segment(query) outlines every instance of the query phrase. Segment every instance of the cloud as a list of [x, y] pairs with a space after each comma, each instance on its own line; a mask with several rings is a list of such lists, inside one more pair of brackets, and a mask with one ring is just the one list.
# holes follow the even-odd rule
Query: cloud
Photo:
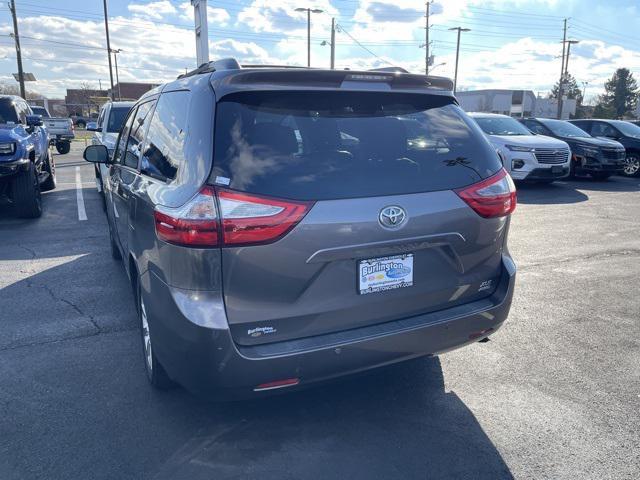
[[[210, 27], [216, 27], [229, 25], [230, 15], [224, 8], [218, 8], [208, 5], [207, 8], [207, 19]], [[180, 19], [193, 22], [194, 18], [193, 17], [194, 11], [193, 7], [189, 1], [181, 3], [178, 7], [180, 10]]]
[[162, 19], [165, 15], [178, 13], [176, 9], [168, 0], [157, 0], [159, 1], [154, 1], [144, 4], [128, 4], [127, 9], [135, 15], [153, 18], [158, 20]]

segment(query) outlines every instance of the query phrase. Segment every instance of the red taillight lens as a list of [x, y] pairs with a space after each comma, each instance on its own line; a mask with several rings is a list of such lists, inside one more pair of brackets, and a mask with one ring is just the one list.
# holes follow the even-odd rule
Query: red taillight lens
[[[283, 237], [306, 215], [314, 203], [282, 200], [225, 190], [215, 190], [207, 185], [197, 195], [184, 205], [177, 208], [157, 207], [154, 213], [156, 230], [159, 239], [172, 244], [196, 247], [233, 246], [271, 243]], [[216, 205], [217, 196], [220, 212]]]
[[157, 236], [162, 240], [173, 244], [197, 247], [210, 247], [217, 246], [219, 233], [217, 209], [215, 203], [215, 191], [210, 187], [204, 187], [199, 193], [183, 206], [176, 208], [157, 207], [154, 213]]
[[223, 244], [228, 245], [238, 245], [261, 244], [273, 242], [279, 239], [289, 232], [306, 214], [314, 203], [310, 202], [301, 202], [276, 199], [226, 190], [218, 190], [218, 198], [222, 223]]
[[517, 202], [516, 188], [513, 181], [504, 168], [496, 174], [480, 182], [467, 187], [455, 190], [456, 194], [462, 199], [477, 213], [481, 216], [487, 218], [503, 217], [510, 214], [515, 210]]

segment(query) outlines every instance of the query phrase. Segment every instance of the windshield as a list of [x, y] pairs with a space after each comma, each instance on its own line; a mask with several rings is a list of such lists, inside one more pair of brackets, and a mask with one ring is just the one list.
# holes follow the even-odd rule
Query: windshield
[[560, 120], [545, 119], [539, 120], [557, 136], [572, 138], [591, 138], [591, 136], [583, 130], [576, 126], [568, 122]]
[[130, 109], [130, 107], [115, 107], [111, 109], [107, 125], [106, 131], [113, 133], [118, 133], [121, 129], [126, 116]]
[[9, 98], [0, 98], [0, 124], [18, 124], [18, 119], [16, 109], [11, 99]]
[[624, 135], [628, 137], [639, 138], [640, 140], [640, 127], [629, 122], [617, 120], [612, 120], [614, 121], [609, 122], [614, 126]]
[[40, 115], [44, 117], [50, 117], [50, 116], [46, 109], [43, 107], [32, 106], [31, 108], [34, 114], [36, 115]]
[[221, 177], [228, 178], [230, 188], [254, 193], [303, 200], [321, 200], [403, 194], [459, 188], [488, 177], [500, 168], [499, 159], [477, 126], [449, 98], [427, 95], [369, 92], [286, 92], [280, 93], [246, 92], [225, 97], [216, 108], [215, 152], [212, 182]]
[[519, 122], [512, 118], [508, 117], [473, 117], [480, 127], [486, 134], [493, 135], [502, 135], [506, 136], [519, 135], [525, 135], [530, 136], [531, 132]]

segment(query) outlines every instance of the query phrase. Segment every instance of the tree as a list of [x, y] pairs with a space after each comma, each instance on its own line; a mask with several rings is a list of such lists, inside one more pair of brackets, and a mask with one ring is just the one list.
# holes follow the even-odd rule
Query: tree
[[638, 98], [639, 92], [637, 83], [629, 69], [625, 68], [618, 68], [609, 81], [604, 84], [605, 93], [599, 97], [597, 106], [594, 112], [594, 116], [600, 116], [606, 118], [623, 118], [633, 116], [638, 103]]
[[[567, 74], [564, 84], [563, 89], [563, 95], [570, 99], [575, 99], [577, 107], [583, 104], [583, 94], [575, 78], [571, 74]], [[557, 82], [554, 86], [548, 96], [548, 98], [558, 99], [559, 82]]]
[[[20, 95], [20, 91], [19, 87], [17, 83], [13, 83], [1, 82], [0, 85], [0, 95], [13, 95], [18, 96]], [[38, 93], [28, 90], [26, 92], [27, 100], [36, 99], [42, 97]]]

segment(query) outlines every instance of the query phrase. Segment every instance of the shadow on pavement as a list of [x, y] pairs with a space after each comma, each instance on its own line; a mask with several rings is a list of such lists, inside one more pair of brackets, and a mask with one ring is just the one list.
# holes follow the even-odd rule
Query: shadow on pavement
[[518, 202], [525, 204], [567, 204], [583, 202], [589, 199], [588, 192], [640, 192], [640, 179], [627, 178], [614, 176], [609, 179], [604, 181], [600, 181], [587, 177], [583, 177], [565, 180], [546, 185], [542, 184], [522, 183], [517, 183], [518, 198]]
[[423, 358], [302, 392], [255, 401], [213, 406], [224, 419], [224, 426], [216, 425], [200, 432], [174, 453], [154, 475], [154, 479], [188, 478], [193, 479], [258, 478], [262, 479], [303, 478], [393, 479], [420, 478], [511, 479], [512, 475], [500, 455], [471, 412], [454, 392], [446, 392], [439, 358]]

